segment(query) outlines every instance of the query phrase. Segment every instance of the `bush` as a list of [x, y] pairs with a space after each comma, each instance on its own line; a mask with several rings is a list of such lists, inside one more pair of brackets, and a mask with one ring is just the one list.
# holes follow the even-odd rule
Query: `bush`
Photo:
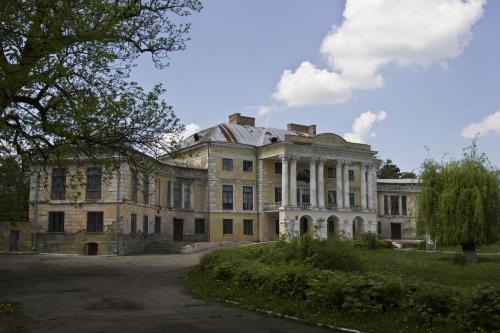
[[349, 242], [338, 240], [328, 240], [324, 241], [319, 241], [314, 245], [313, 253], [310, 257], [305, 259], [305, 262], [316, 268], [321, 269], [348, 271], [358, 271], [362, 270], [362, 262], [358, 252]]
[[482, 285], [472, 291], [465, 300], [462, 307], [462, 313], [458, 317], [461, 321], [462, 327], [466, 328], [470, 331], [479, 331], [479, 329], [488, 332], [500, 332], [500, 288], [490, 285]]
[[465, 265], [467, 264], [467, 260], [463, 253], [455, 253], [452, 257], [451, 259], [454, 264], [461, 265]]
[[370, 232], [368, 233], [363, 234], [363, 240], [367, 248], [367, 249], [372, 250], [379, 248], [379, 243], [377, 239], [377, 236], [373, 233]]
[[380, 248], [393, 249], [393, 246], [392, 241], [386, 240], [380, 240], [379, 239], [378, 244]]
[[427, 246], [426, 241], [422, 241], [417, 244], [417, 249], [420, 250], [427, 250]]
[[307, 298], [310, 303], [318, 307], [325, 307], [331, 310], [358, 313], [374, 313], [387, 310], [396, 309], [400, 306], [405, 290], [403, 282], [398, 278], [376, 274], [362, 274], [356, 273], [334, 272], [329, 271], [323, 273], [310, 281], [310, 288], [307, 292]]

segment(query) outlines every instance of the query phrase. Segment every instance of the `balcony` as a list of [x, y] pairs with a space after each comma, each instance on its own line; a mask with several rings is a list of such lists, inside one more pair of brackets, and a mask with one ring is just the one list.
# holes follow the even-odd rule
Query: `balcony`
[[281, 202], [275, 202], [271, 203], [265, 203], [263, 206], [263, 211], [278, 211], [279, 207], [281, 206]]

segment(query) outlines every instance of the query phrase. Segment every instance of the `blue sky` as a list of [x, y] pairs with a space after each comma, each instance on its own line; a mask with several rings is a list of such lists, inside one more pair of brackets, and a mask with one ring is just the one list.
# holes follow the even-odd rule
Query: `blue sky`
[[172, 54], [170, 66], [161, 70], [155, 68], [148, 58], [141, 58], [132, 78], [149, 90], [155, 83], [163, 83], [167, 91], [165, 98], [174, 108], [183, 123], [204, 128], [227, 121], [227, 115], [237, 112], [256, 117], [257, 126], [284, 127], [289, 123], [317, 124], [319, 132], [331, 132], [370, 144], [382, 159], [390, 158], [404, 170], [417, 170], [426, 156], [441, 159], [448, 154], [460, 158], [462, 148], [470, 144], [472, 133], [480, 132], [478, 146], [496, 166], [500, 166], [500, 111], [500, 66], [500, 1], [470, 0], [349, 0], [347, 4], [343, 1], [321, 0], [310, 1], [280, 0], [206, 0], [202, 11], [187, 18], [193, 24], [187, 50]]

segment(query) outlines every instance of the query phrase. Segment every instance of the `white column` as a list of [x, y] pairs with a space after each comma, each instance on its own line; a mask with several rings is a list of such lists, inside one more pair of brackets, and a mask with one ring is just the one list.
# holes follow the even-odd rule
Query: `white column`
[[392, 209], [391, 200], [391, 195], [387, 195], [388, 201], [387, 199], [388, 207], [388, 212], [389, 216], [392, 216], [392, 211], [391, 207]]
[[324, 160], [320, 159], [318, 163], [318, 208], [322, 209], [325, 208], [325, 204], [324, 185]]
[[367, 208], [367, 197], [366, 178], [366, 165], [365, 163], [361, 163], [360, 167], [361, 187], [361, 206], [362, 210], [366, 210]]
[[368, 205], [368, 209], [371, 210], [375, 209], [374, 204], [374, 195], [373, 190], [374, 192], [373, 183], [373, 168], [372, 164], [368, 164], [367, 177], [367, 183]]
[[317, 207], [316, 188], [317, 183], [316, 170], [316, 159], [311, 157], [310, 162], [310, 206], [311, 208], [315, 208]]
[[194, 189], [195, 187], [193, 183], [192, 183], [189, 185], [190, 189], [190, 194], [189, 207], [187, 208], [194, 209], [194, 200], [195, 196], [194, 193]]
[[291, 156], [290, 167], [290, 195], [289, 193], [290, 201], [290, 206], [293, 207], [297, 207], [297, 192], [296, 177], [297, 177], [296, 173], [297, 157]]
[[343, 206], [343, 202], [342, 181], [342, 161], [338, 160], [337, 159], [336, 174], [336, 196], [337, 208], [342, 210]]
[[398, 211], [399, 209], [398, 214], [400, 216], [402, 216], [402, 197], [400, 194], [398, 197]]
[[344, 170], [343, 174], [344, 178], [344, 186], [343, 190], [344, 196], [344, 208], [349, 209], [350, 209], [349, 192], [350, 191], [349, 186], [349, 168], [350, 162], [348, 161], [344, 161]]
[[181, 209], [184, 209], [185, 207], [185, 184], [183, 181], [181, 184]]
[[169, 189], [169, 196], [170, 194], [169, 201], [169, 207], [172, 208], [174, 207], [174, 194], [173, 196], [174, 190], [173, 192], [174, 183], [173, 181], [169, 181], [170, 186]]
[[289, 197], [288, 188], [288, 160], [286, 156], [282, 156], [284, 157], [281, 157], [282, 165], [282, 207], [286, 208], [288, 206], [289, 200], [288, 202]]

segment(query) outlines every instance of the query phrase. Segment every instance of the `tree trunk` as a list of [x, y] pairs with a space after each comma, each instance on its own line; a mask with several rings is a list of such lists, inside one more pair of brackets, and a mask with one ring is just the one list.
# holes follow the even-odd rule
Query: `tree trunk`
[[466, 259], [468, 262], [472, 262], [474, 263], [478, 261], [478, 257], [476, 251], [476, 247], [474, 241], [471, 241], [467, 242], [461, 243], [461, 247], [464, 255]]

